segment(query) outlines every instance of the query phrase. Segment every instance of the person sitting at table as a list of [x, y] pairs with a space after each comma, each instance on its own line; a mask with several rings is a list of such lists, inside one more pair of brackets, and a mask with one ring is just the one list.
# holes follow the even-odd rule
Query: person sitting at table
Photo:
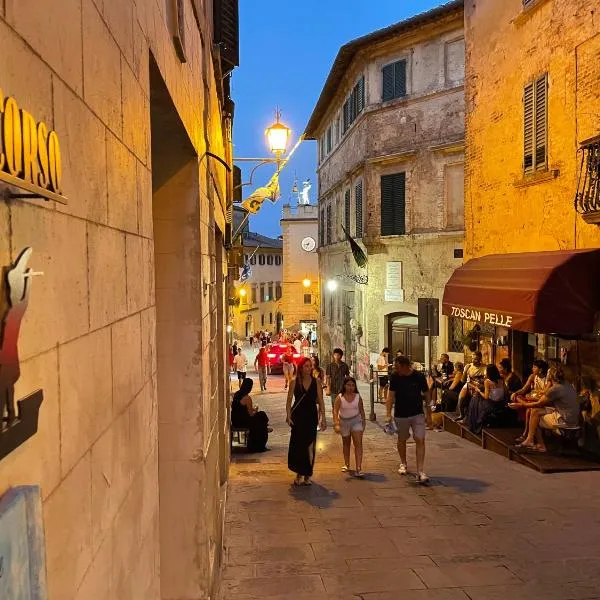
[[465, 367], [462, 377], [463, 386], [459, 394], [457, 408], [459, 415], [458, 421], [463, 421], [466, 414], [466, 408], [471, 397], [472, 392], [478, 388], [473, 385], [482, 382], [485, 376], [485, 367], [482, 363], [482, 354], [479, 350], [473, 353], [473, 359], [471, 363]]
[[248, 434], [247, 447], [249, 452], [261, 452], [265, 450], [269, 432], [273, 429], [268, 427], [269, 419], [264, 411], [259, 411], [257, 406], [253, 406], [252, 399], [250, 395], [253, 385], [253, 380], [247, 377], [242, 380], [240, 388], [233, 396], [231, 412], [231, 424], [233, 428], [240, 429], [249, 429]]
[[445, 412], [454, 412], [457, 406], [459, 394], [464, 385], [462, 381], [464, 372], [464, 364], [461, 362], [457, 362], [454, 367], [454, 372], [452, 377], [449, 381], [449, 385], [442, 391], [441, 402], [437, 405], [436, 412], [444, 411]]
[[530, 414], [527, 435], [522, 442], [515, 447], [524, 450], [546, 453], [547, 449], [540, 428], [555, 430], [562, 426], [569, 427], [576, 427], [579, 422], [579, 404], [576, 390], [572, 385], [565, 381], [565, 377], [562, 367], [558, 366], [553, 371], [551, 378], [551, 386], [538, 396], [525, 398], [520, 395], [515, 396], [514, 401], [508, 406], [512, 408], [525, 407]]
[[[522, 409], [525, 405], [519, 401], [523, 400], [527, 402], [536, 401], [551, 387], [552, 383], [548, 376], [548, 363], [543, 360], [534, 360], [532, 366], [532, 372], [522, 387], [510, 395], [510, 402], [514, 404], [520, 404]], [[528, 434], [529, 426], [530, 410], [525, 409], [525, 422], [523, 434], [519, 436], [514, 440], [518, 443], [524, 442]]]
[[504, 381], [505, 387], [507, 391], [509, 400], [511, 395], [521, 389], [523, 385], [521, 378], [513, 371], [511, 359], [505, 358], [499, 362], [499, 371]]
[[467, 425], [470, 431], [475, 434], [480, 434], [487, 418], [492, 414], [496, 407], [504, 407], [505, 393], [504, 381], [501, 376], [497, 367], [493, 364], [486, 365], [485, 378], [482, 385], [475, 383], [477, 390], [473, 392], [471, 400], [468, 406], [466, 419]]

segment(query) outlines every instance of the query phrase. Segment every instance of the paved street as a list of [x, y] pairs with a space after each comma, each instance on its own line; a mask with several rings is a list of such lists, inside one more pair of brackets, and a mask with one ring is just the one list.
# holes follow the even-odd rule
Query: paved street
[[[232, 461], [226, 527], [226, 562], [221, 589], [222, 600], [247, 599], [342, 600], [362, 598], [366, 600], [553, 600], [600, 599], [600, 570], [596, 559], [600, 542], [600, 473], [543, 475], [510, 462], [447, 433], [428, 433], [427, 471], [433, 483], [423, 488], [396, 473], [398, 462], [393, 438], [385, 435], [378, 424], [368, 423], [365, 439], [364, 481], [341, 474], [341, 440], [331, 429], [319, 434], [314, 483], [311, 488], [293, 488], [287, 466], [288, 429], [285, 423], [285, 399], [281, 377], [271, 377], [267, 394], [256, 393], [253, 400], [269, 414], [274, 431], [269, 440], [270, 451], [259, 455], [235, 454]], [[409, 468], [414, 468], [414, 448], [409, 445]], [[380, 423], [384, 411], [378, 406]]]

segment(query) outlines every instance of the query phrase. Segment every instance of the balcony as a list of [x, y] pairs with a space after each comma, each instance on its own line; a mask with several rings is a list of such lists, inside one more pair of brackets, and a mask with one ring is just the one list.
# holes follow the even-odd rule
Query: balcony
[[600, 225], [600, 135], [582, 142], [580, 149], [581, 155], [581, 160], [577, 190], [575, 198], [575, 207], [577, 211], [587, 223]]

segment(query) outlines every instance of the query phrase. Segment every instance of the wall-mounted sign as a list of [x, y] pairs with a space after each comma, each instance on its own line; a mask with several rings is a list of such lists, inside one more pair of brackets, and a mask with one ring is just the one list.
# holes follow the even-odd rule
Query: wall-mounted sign
[[458, 317], [466, 320], [487, 323], [491, 325], [510, 328], [512, 325], [513, 317], [510, 315], [483, 311], [476, 309], [451, 306], [451, 316]]
[[27, 266], [32, 253], [32, 248], [26, 248], [20, 254], [14, 264], [5, 270], [4, 286], [8, 307], [3, 316], [0, 327], [0, 460], [23, 443], [37, 432], [39, 409], [43, 399], [43, 391], [39, 390], [16, 402], [18, 410], [15, 409], [14, 387], [20, 376], [20, 368], [18, 350], [18, 339], [21, 323], [28, 304], [31, 277], [42, 274], [31, 271]]
[[[31, 196], [42, 197], [66, 204], [66, 199], [62, 194], [62, 161], [58, 136], [55, 131], [49, 130], [45, 123], [36, 121], [32, 115], [19, 107], [15, 99], [11, 97], [4, 98], [0, 89], [0, 180], [30, 192]], [[26, 197], [24, 196], [13, 195], [13, 197]]]
[[47, 600], [45, 573], [44, 536], [40, 492], [38, 486], [24, 486], [11, 489], [0, 499], [0, 598], [8, 600]]
[[386, 285], [385, 287], [389, 289], [400, 288], [402, 287], [402, 262], [398, 261], [388, 261], [386, 264]]
[[384, 298], [385, 302], [404, 302], [404, 289], [384, 289]]

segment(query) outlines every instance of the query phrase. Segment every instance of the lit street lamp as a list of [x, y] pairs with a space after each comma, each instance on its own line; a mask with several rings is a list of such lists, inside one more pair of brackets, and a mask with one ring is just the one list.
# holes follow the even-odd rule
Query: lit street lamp
[[302, 283], [304, 288], [308, 288], [310, 287], [312, 283], [310, 279], [309, 278], [305, 278]]
[[289, 138], [291, 131], [289, 128], [280, 122], [280, 118], [281, 114], [278, 108], [276, 111], [276, 122], [269, 127], [265, 132], [268, 140], [270, 149], [272, 153], [276, 154], [278, 160], [282, 154], [286, 152]]
[[337, 281], [333, 280], [329, 280], [326, 285], [327, 285], [327, 289], [331, 292], [337, 291], [338, 285]]

